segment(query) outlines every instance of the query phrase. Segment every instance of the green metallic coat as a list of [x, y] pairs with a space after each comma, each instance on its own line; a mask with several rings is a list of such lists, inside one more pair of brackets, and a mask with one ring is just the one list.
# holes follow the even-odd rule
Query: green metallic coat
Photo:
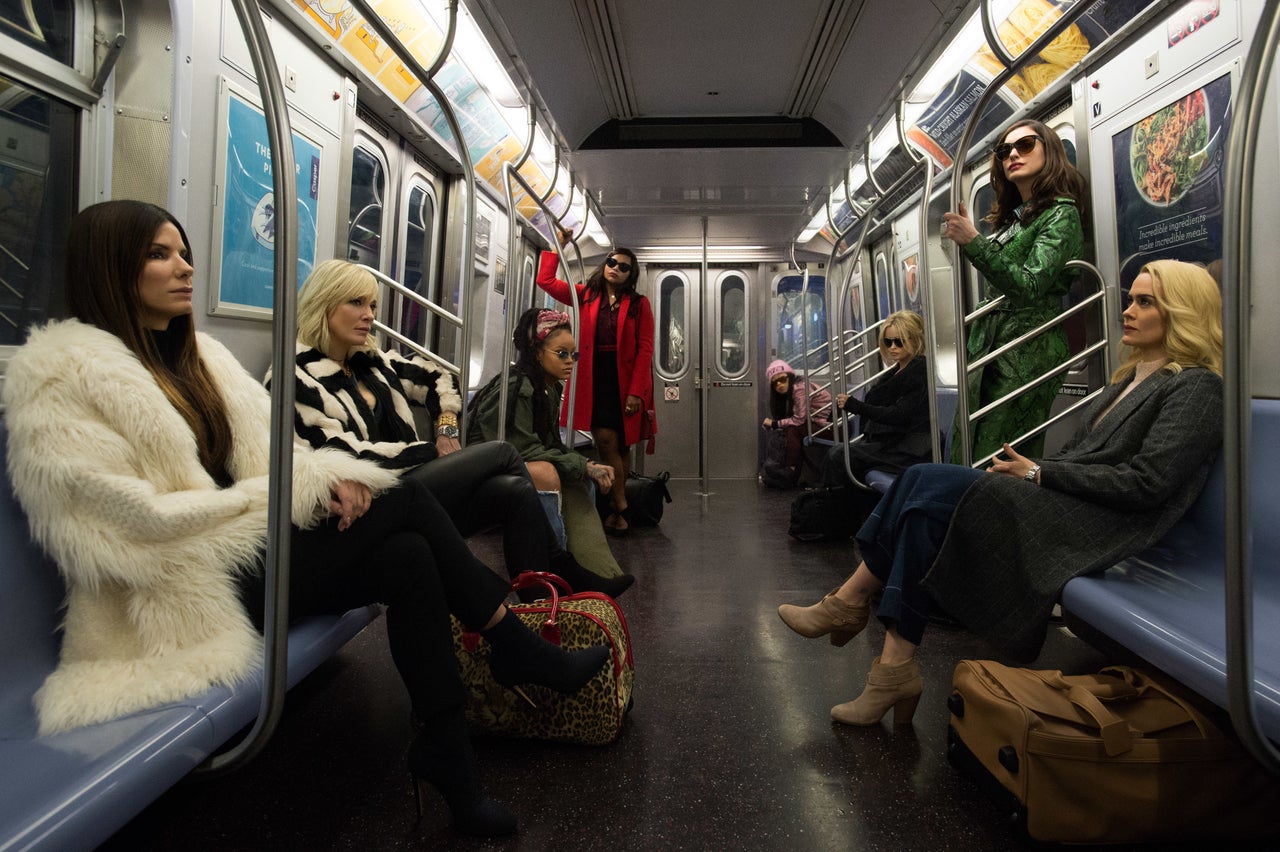
[[[1070, 198], [1060, 198], [1027, 225], [1016, 220], [992, 239], [980, 235], [963, 247], [963, 253], [986, 280], [989, 291], [1008, 297], [1002, 306], [972, 323], [967, 338], [967, 358], [970, 363], [1060, 314], [1072, 277], [1065, 263], [1083, 256], [1084, 238], [1079, 210]], [[971, 413], [1023, 385], [1064, 361], [1070, 354], [1065, 334], [1060, 326], [1033, 339], [969, 375], [969, 409]], [[972, 429], [972, 457], [975, 461], [999, 450], [1002, 445], [1046, 420], [1063, 379], [1059, 376], [986, 415]], [[1019, 446], [1019, 452], [1036, 458], [1043, 454], [1043, 436]], [[953, 440], [952, 463], [961, 463], [959, 436]]]

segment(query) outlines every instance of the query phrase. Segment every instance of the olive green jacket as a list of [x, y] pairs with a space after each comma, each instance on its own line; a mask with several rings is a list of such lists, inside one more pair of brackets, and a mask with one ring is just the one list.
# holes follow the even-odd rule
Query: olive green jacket
[[[1028, 224], [1016, 220], [992, 239], [980, 235], [963, 247], [963, 253], [985, 278], [990, 292], [1008, 297], [999, 308], [975, 321], [968, 332], [966, 349], [969, 363], [1057, 316], [1072, 279], [1065, 263], [1083, 256], [1084, 240], [1080, 211], [1070, 198], [1060, 198]], [[1066, 359], [1069, 351], [1065, 334], [1059, 327], [1028, 342], [969, 375], [969, 407], [970, 413], [1019, 387]], [[1058, 378], [1040, 384], [1035, 390], [989, 414], [975, 425], [971, 455], [976, 460], [999, 449], [1002, 443], [1020, 435], [1046, 419], [1062, 380]], [[1019, 450], [1037, 456], [1043, 446], [1043, 439], [1028, 443]], [[959, 440], [953, 442], [953, 461], [959, 461]]]
[[[545, 445], [533, 426], [533, 394], [535, 390], [531, 382], [513, 373], [509, 379], [507, 404], [514, 407], [514, 421], [507, 431], [504, 439], [515, 446], [525, 461], [547, 461], [554, 465], [563, 483], [586, 479], [586, 457], [564, 445], [558, 428], [553, 431], [551, 445]], [[482, 390], [468, 419], [468, 441], [472, 443], [497, 440], [499, 416], [499, 395], [497, 385], [492, 382]], [[558, 383], [547, 389], [549, 409], [553, 414], [560, 411], [562, 390]]]

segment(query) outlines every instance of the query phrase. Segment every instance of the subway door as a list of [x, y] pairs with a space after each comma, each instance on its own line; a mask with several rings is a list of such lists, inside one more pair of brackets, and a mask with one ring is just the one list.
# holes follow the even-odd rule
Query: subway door
[[705, 294], [702, 329], [706, 338], [702, 347], [704, 381], [708, 383], [706, 422], [706, 456], [709, 478], [751, 479], [757, 476], [760, 421], [758, 414], [759, 389], [754, 377], [763, 375], [763, 365], [759, 365], [755, 356], [763, 347], [764, 321], [756, 316], [755, 281], [758, 277], [758, 270], [730, 269], [711, 269]]
[[651, 282], [647, 292], [654, 311], [655, 325], [653, 367], [655, 414], [659, 431], [652, 456], [638, 450], [637, 467], [649, 472], [667, 470], [676, 478], [697, 478], [701, 475], [700, 464], [701, 404], [699, 389], [701, 303], [700, 270], [696, 268], [660, 268], [651, 266], [645, 271], [644, 280]]

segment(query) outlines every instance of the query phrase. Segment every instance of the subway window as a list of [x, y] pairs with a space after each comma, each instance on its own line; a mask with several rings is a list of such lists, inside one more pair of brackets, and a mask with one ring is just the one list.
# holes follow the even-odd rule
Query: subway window
[[[407, 215], [403, 283], [405, 287], [427, 299], [432, 298], [433, 238], [435, 227], [435, 199], [426, 187], [415, 181], [409, 192]], [[429, 345], [427, 334], [431, 317], [424, 307], [406, 298], [401, 300], [401, 328], [404, 335], [415, 341]]]
[[729, 272], [721, 276], [717, 284], [719, 332], [719, 368], [726, 377], [735, 377], [745, 374], [748, 348], [746, 282], [741, 273]]
[[658, 302], [657, 331], [657, 372], [665, 378], [675, 378], [684, 373], [688, 363], [688, 282], [684, 275], [677, 272], [666, 272], [660, 276], [657, 286]]
[[[777, 342], [777, 357], [797, 368], [807, 363], [810, 370], [822, 367], [829, 362], [829, 347], [827, 343], [827, 321], [824, 276], [810, 275], [807, 289], [801, 275], [787, 275], [778, 280], [775, 303], [777, 311], [775, 323], [775, 338]], [[805, 355], [806, 345], [810, 354], [806, 362]]]
[[379, 269], [380, 265], [387, 173], [385, 166], [376, 154], [358, 145], [353, 152], [351, 187], [348, 221], [349, 225], [347, 259]]
[[[0, 194], [0, 345], [20, 345], [29, 327], [47, 319], [65, 316], [61, 261], [65, 235], [76, 206], [77, 147], [79, 110], [0, 74]], [[33, 18], [45, 18], [42, 11]]]
[[29, 0], [0, 0], [0, 33], [65, 65], [73, 65], [74, 31], [75, 18], [72, 0], [44, 0], [34, 3]]

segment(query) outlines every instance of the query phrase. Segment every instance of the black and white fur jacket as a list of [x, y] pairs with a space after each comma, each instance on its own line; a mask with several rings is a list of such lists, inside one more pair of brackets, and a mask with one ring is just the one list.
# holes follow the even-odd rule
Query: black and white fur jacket
[[[459, 413], [463, 405], [452, 376], [419, 357], [407, 359], [397, 353], [371, 349], [356, 352], [347, 359], [354, 376], [346, 376], [341, 364], [318, 350], [298, 344], [295, 371], [295, 433], [314, 448], [332, 447], [391, 469], [407, 469], [437, 458], [435, 443], [418, 437], [410, 404], [424, 405], [433, 421], [443, 412]], [[373, 411], [356, 388], [355, 378], [359, 378], [389, 413], [388, 421], [395, 433], [393, 441], [378, 442], [370, 440]]]

